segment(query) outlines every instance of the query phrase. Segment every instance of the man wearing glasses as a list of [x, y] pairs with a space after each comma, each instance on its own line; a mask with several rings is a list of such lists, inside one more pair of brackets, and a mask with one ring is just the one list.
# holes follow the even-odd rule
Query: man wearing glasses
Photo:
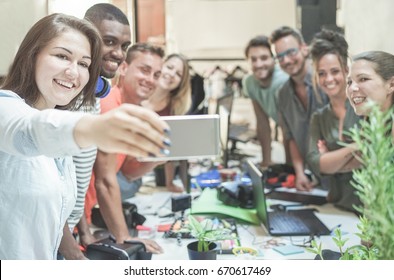
[[328, 100], [326, 94], [317, 88], [315, 94], [312, 82], [312, 77], [311, 73], [312, 69], [310, 60], [308, 58], [309, 51], [301, 34], [296, 30], [286, 26], [282, 26], [272, 32], [270, 40], [274, 46], [276, 54], [276, 59], [283, 71], [287, 73], [290, 77], [280, 90], [278, 96], [278, 106], [279, 120], [284, 132], [285, 138], [289, 143], [290, 156], [296, 175], [296, 180], [295, 185], [298, 190], [310, 190], [314, 187], [314, 183], [305, 175], [306, 163], [305, 161], [308, 147], [309, 128], [310, 118], [313, 112], [327, 104]]
[[243, 79], [242, 84], [243, 90], [252, 100], [257, 123], [256, 129], [258, 139], [262, 149], [262, 158], [261, 167], [266, 167], [272, 164], [271, 157], [271, 133], [270, 118], [278, 124], [277, 107], [277, 94], [279, 89], [288, 79], [288, 75], [281, 70], [276, 64], [271, 48], [268, 37], [261, 35], [251, 39], [245, 49], [245, 55], [253, 74], [246, 75]]

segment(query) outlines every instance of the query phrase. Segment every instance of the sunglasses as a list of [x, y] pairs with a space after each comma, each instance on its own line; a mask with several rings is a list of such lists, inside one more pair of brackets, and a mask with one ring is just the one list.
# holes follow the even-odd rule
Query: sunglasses
[[293, 58], [299, 51], [299, 49], [297, 48], [291, 48], [287, 50], [276, 55], [275, 59], [279, 61], [280, 62], [282, 62], [286, 56], [287, 56], [291, 58]]

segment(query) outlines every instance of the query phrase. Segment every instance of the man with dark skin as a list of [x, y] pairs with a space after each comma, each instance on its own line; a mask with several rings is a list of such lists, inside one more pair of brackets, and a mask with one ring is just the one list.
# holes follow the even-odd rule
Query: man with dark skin
[[[99, 3], [89, 8], [86, 12], [84, 18], [88, 20], [94, 24], [98, 30], [103, 40], [101, 73], [101, 77], [108, 79], [114, 78], [120, 65], [125, 59], [127, 50], [131, 42], [131, 34], [129, 22], [125, 14], [119, 9], [111, 4]], [[69, 230], [66, 226], [63, 233], [63, 238], [59, 249], [60, 253], [67, 259], [83, 259], [85, 258], [78, 245], [71, 233], [74, 227], [77, 226], [81, 244], [85, 246], [95, 241], [95, 239], [91, 233], [84, 214], [85, 197], [89, 184], [93, 165], [96, 158], [97, 148], [85, 149], [80, 155], [73, 158], [76, 167], [77, 185], [78, 191], [76, 204], [73, 211], [68, 220]], [[96, 107], [90, 108], [82, 107], [81, 110], [96, 114], [100, 114], [100, 99], [96, 98]], [[101, 94], [96, 91], [96, 95]]]

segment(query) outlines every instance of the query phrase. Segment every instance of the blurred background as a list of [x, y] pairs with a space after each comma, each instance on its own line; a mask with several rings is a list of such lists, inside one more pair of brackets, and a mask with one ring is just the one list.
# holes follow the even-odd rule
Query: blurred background
[[51, 13], [60, 12], [82, 17], [87, 9], [92, 5], [100, 2], [111, 3], [119, 7], [128, 16], [132, 26], [133, 41], [148, 41], [164, 46], [167, 53], [180, 52], [189, 57], [194, 70], [201, 73], [219, 65], [245, 65], [243, 50], [248, 40], [259, 34], [270, 35], [273, 29], [281, 25], [287, 25], [299, 28], [308, 42], [313, 35], [323, 27], [343, 31], [350, 46], [350, 53], [354, 54], [367, 50], [381, 50], [394, 53], [394, 38], [393, 34], [394, 18], [391, 12], [394, 11], [394, 1], [388, 0], [201, 0], [118, 0], [106, 1], [84, 0], [0, 0], [0, 33], [2, 38], [0, 42], [0, 76], [4, 76], [20, 42], [30, 27], [40, 18]]

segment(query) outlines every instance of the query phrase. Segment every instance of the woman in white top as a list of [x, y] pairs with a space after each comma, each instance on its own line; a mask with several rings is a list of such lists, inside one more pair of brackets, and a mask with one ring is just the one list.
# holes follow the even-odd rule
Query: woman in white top
[[75, 172], [71, 156], [80, 152], [84, 148], [95, 145], [103, 151], [125, 153], [135, 157], [159, 154], [164, 149], [163, 140], [169, 125], [159, 120], [156, 114], [139, 106], [125, 105], [103, 115], [92, 115], [66, 110], [75, 108], [75, 103], [79, 96], [83, 93], [83, 105], [93, 104], [95, 87], [100, 70], [101, 60], [101, 41], [99, 33], [89, 22], [61, 14], [52, 14], [40, 20], [32, 27], [23, 40], [0, 90], [0, 225], [0, 259], [55, 259], [63, 233], [65, 222], [75, 204], [76, 190]]

